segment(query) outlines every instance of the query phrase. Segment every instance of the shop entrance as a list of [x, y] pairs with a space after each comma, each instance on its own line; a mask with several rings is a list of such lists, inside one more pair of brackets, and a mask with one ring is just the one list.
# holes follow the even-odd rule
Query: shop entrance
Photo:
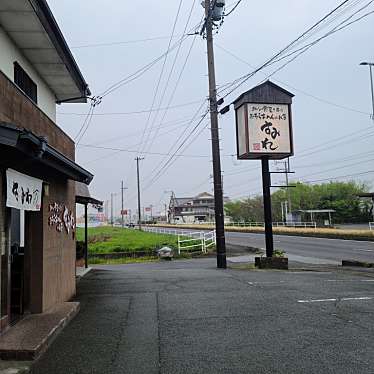
[[25, 310], [25, 232], [25, 213], [24, 211], [12, 208], [10, 210], [11, 214], [10, 223], [11, 223], [10, 230], [10, 286], [8, 287], [10, 296], [10, 324], [17, 322], [23, 315]]

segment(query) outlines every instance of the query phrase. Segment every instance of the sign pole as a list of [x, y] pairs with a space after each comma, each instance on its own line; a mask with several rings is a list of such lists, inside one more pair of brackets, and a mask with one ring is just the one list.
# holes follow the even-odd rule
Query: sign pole
[[273, 239], [272, 217], [271, 202], [271, 194], [270, 190], [271, 184], [271, 180], [269, 168], [269, 157], [265, 156], [261, 158], [262, 166], [263, 191], [264, 218], [265, 222], [265, 229], [266, 251], [266, 257], [272, 257], [274, 248]]

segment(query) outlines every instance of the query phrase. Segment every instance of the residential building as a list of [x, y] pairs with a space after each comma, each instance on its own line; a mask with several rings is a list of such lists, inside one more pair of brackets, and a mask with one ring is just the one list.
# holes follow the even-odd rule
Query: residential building
[[[209, 222], [214, 221], [215, 215], [215, 210], [214, 197], [211, 193], [203, 192], [194, 197], [186, 197], [178, 198], [173, 195], [170, 200], [169, 209], [169, 221], [172, 223], [192, 223]], [[224, 197], [224, 201], [228, 201], [228, 197]]]
[[89, 184], [94, 176], [75, 162], [75, 145], [73, 140], [56, 125], [56, 103], [67, 102], [86, 102], [90, 92], [52, 13], [45, 0], [0, 0], [0, 235], [0, 253], [1, 257], [0, 278], [0, 332], [6, 331], [26, 314], [43, 313], [74, 296], [76, 288], [75, 273], [76, 228], [75, 197], [75, 181]]

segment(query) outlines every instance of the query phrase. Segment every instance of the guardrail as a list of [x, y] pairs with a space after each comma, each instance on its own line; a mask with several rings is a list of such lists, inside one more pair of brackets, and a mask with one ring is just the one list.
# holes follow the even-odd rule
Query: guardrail
[[374, 226], [374, 222], [369, 222], [369, 229], [372, 230], [373, 230]]

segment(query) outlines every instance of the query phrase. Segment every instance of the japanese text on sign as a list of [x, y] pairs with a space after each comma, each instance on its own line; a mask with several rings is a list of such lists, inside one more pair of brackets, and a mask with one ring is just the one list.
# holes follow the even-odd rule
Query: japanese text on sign
[[9, 207], [29, 211], [39, 211], [41, 208], [41, 202], [43, 181], [18, 172], [9, 168], [6, 172], [7, 178], [7, 207]]
[[248, 124], [249, 146], [249, 153], [291, 153], [290, 129], [288, 106], [286, 105], [258, 105], [248, 104]]
[[75, 229], [76, 225], [75, 224], [75, 219], [73, 213], [67, 207], [62, 204], [59, 204], [55, 202], [55, 203], [49, 205], [49, 217], [48, 222], [49, 226], [55, 226], [58, 232], [62, 232], [64, 227], [69, 235], [72, 231], [74, 238]]

